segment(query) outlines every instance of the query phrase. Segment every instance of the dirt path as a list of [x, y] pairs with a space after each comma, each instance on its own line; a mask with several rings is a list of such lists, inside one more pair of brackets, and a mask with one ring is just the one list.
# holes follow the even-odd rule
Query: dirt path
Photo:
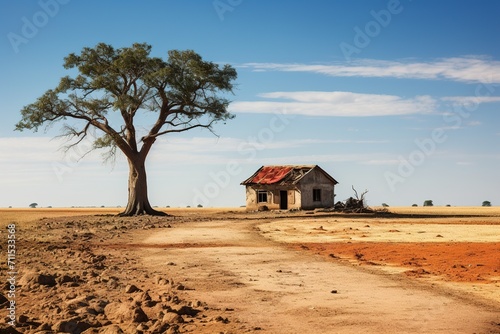
[[500, 318], [498, 308], [485, 306], [464, 297], [456, 296], [437, 286], [417, 283], [409, 279], [367, 271], [342, 262], [325, 261], [323, 257], [289, 249], [267, 239], [260, 234], [255, 221], [237, 220], [205, 222], [187, 222], [170, 229], [152, 230], [136, 235], [142, 240], [136, 249], [137, 255], [151, 274], [173, 277], [191, 289], [184, 291], [185, 297], [192, 300], [200, 300], [222, 311], [232, 322], [230, 328], [237, 328], [237, 333], [247, 332], [268, 333], [478, 333], [500, 333]]

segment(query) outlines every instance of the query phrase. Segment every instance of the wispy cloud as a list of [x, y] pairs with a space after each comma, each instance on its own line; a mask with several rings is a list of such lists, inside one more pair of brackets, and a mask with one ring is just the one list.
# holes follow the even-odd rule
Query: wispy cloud
[[488, 103], [496, 103], [500, 102], [500, 97], [498, 96], [447, 96], [449, 97], [444, 97], [440, 99], [443, 101], [450, 102], [455, 105], [465, 105], [463, 106], [470, 105]]
[[[217, 138], [211, 137], [194, 137], [192, 138], [163, 138], [159, 139], [156, 149], [152, 154], [156, 159], [166, 159], [170, 161], [173, 159], [183, 161], [190, 155], [190, 160], [200, 160], [200, 155], [207, 155], [207, 160], [202, 161], [209, 161], [220, 162], [218, 159], [224, 154], [231, 154], [236, 158], [238, 153], [250, 148], [257, 150], [279, 150], [300, 148], [312, 145], [347, 144], [369, 145], [376, 144], [384, 144], [390, 142], [387, 140], [363, 140], [341, 139], [333, 139], [329, 140], [305, 138], [282, 140], [276, 140], [261, 142], [256, 138], [246, 139], [242, 138], [226, 137]], [[165, 155], [163, 152], [169, 152]], [[213, 157], [216, 155], [215, 159], [209, 157]]]
[[239, 101], [233, 102], [230, 106], [231, 112], [252, 113], [277, 113], [284, 112], [288, 114], [292, 114], [312, 116], [341, 116], [354, 117], [377, 116], [406, 115], [413, 114], [432, 113], [436, 108], [436, 100], [429, 96], [416, 96], [412, 98], [403, 98], [395, 95], [363, 94], [358, 93], [337, 91], [329, 92], [307, 91], [296, 91], [294, 92], [273, 92], [260, 94], [259, 97], [267, 99], [273, 99], [274, 101], [261, 100], [259, 101]]
[[466, 122], [466, 125], [470, 127], [480, 126], [483, 123], [479, 121], [468, 121], [470, 122]]
[[458, 57], [437, 59], [430, 61], [416, 61], [413, 59], [409, 60], [393, 61], [365, 59], [347, 63], [343, 62], [324, 64], [276, 63], [248, 63], [241, 65], [256, 71], [270, 71], [303, 72], [315, 73], [337, 77], [377, 77], [406, 79], [449, 80], [470, 83], [500, 83], [500, 61], [492, 60], [482, 56], [471, 56], [467, 57]]

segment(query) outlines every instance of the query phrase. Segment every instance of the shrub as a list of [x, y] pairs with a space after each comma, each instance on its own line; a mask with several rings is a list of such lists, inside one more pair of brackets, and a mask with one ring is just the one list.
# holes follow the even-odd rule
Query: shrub
[[433, 206], [433, 201], [431, 200], [425, 200], [423, 204], [423, 206]]

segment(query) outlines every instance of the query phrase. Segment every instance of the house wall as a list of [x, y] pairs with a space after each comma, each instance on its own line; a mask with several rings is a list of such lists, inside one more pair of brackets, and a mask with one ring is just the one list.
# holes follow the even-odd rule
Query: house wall
[[[287, 191], [287, 203], [288, 209], [299, 209], [301, 201], [301, 196], [300, 192], [296, 189], [292, 189], [285, 187], [281, 186], [269, 185], [246, 185], [246, 209], [250, 211], [254, 211], [259, 209], [259, 207], [266, 206], [271, 210], [279, 210], [281, 202], [280, 191]], [[268, 195], [268, 202], [258, 202], [258, 191], [267, 191]]]
[[[301, 179], [298, 185], [301, 195], [301, 209], [308, 210], [318, 208], [326, 208], [334, 206], [334, 184], [323, 173], [318, 170], [313, 169], [306, 175]], [[313, 189], [321, 189], [321, 201], [314, 201], [313, 194]]]

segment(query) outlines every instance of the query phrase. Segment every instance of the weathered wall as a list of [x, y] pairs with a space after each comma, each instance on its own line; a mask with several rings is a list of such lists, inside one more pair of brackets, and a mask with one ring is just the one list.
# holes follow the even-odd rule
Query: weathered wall
[[[301, 194], [302, 202], [301, 208], [305, 210], [313, 209], [318, 208], [325, 208], [334, 206], [334, 185], [323, 173], [318, 170], [312, 170], [300, 180], [299, 187]], [[313, 201], [313, 189], [321, 189], [321, 201]]]
[[[284, 187], [275, 186], [271, 185], [247, 185], [246, 188], [246, 209], [250, 211], [258, 210], [262, 206], [267, 206], [271, 210], [280, 210], [280, 191], [287, 191], [287, 197], [288, 209], [300, 209], [301, 194], [295, 189], [291, 189]], [[267, 191], [268, 195], [268, 201], [264, 202], [258, 203], [258, 194], [257, 196], [259, 190]]]

